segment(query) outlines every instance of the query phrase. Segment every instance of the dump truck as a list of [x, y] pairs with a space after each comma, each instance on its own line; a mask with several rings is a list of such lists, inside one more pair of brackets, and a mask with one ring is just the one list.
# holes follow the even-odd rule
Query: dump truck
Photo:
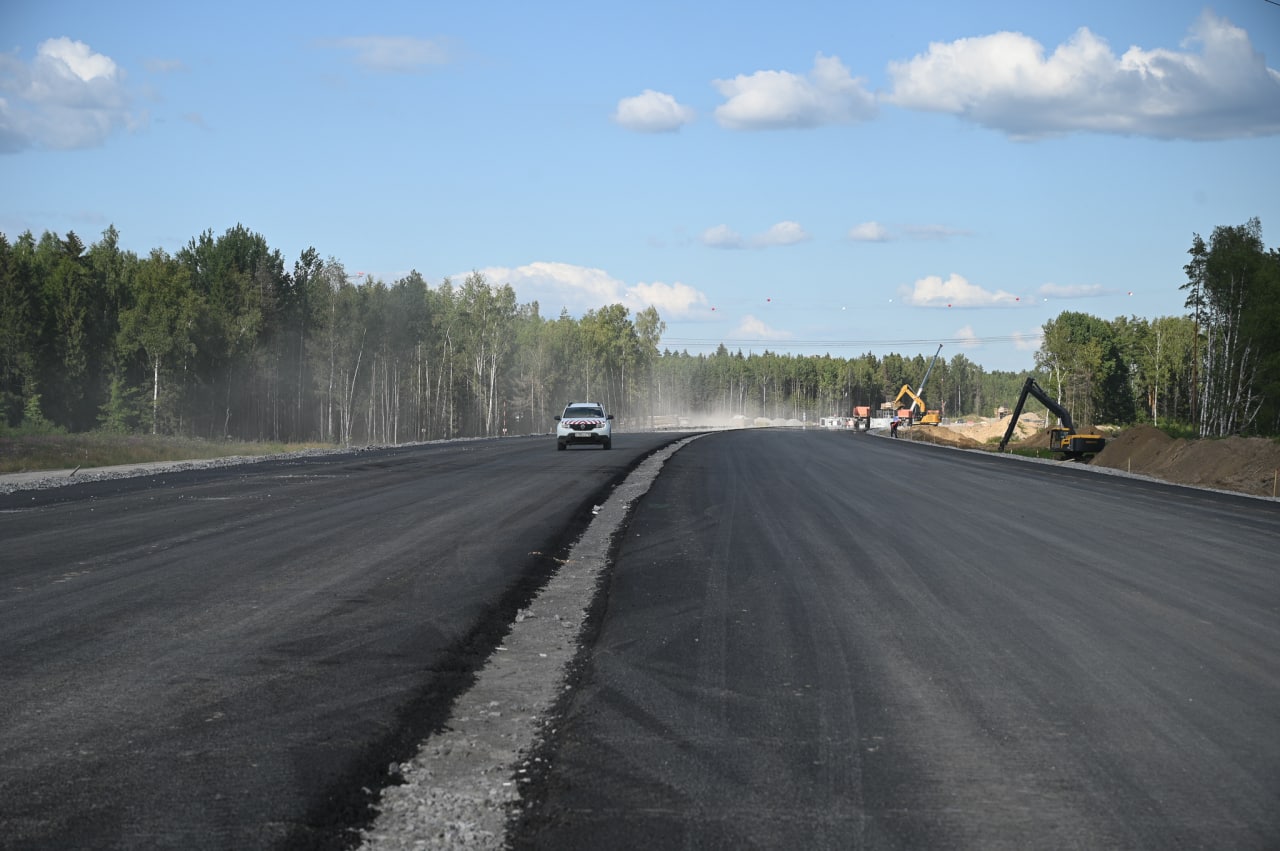
[[1076, 433], [1070, 413], [1044, 390], [1032, 376], [1028, 376], [1010, 417], [1007, 430], [999, 445], [999, 451], [1003, 452], [1013, 436], [1018, 420], [1028, 396], [1033, 396], [1058, 418], [1060, 425], [1049, 430], [1050, 448], [1053, 452], [1062, 454], [1065, 460], [1080, 461], [1101, 451], [1105, 445], [1105, 437], [1095, 433]]

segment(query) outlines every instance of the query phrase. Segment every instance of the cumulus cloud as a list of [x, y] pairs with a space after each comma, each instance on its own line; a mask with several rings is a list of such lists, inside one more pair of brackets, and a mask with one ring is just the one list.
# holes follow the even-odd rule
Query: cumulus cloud
[[95, 52], [85, 43], [62, 37], [43, 41], [29, 66], [14, 54], [0, 54], [0, 152], [11, 153], [34, 147], [63, 150], [80, 149], [100, 146], [117, 129], [131, 129], [145, 121], [145, 114], [132, 112], [130, 95], [125, 87], [125, 74], [110, 57]]
[[875, 97], [864, 88], [865, 79], [851, 77], [849, 71], [837, 57], [827, 57], [818, 53], [812, 70], [807, 76], [785, 71], [765, 70], [728, 79], [717, 79], [712, 83], [727, 101], [715, 109], [715, 116], [720, 126], [735, 130], [752, 130], [814, 127], [831, 124], [849, 124], [875, 117], [877, 110]]
[[1027, 332], [1022, 332], [1016, 331], [1011, 334], [1015, 348], [1020, 351], [1035, 351], [1040, 348], [1043, 340], [1043, 329], [1037, 329]]
[[1070, 299], [1095, 297], [1105, 295], [1107, 291], [1099, 284], [1081, 285], [1061, 285], [1048, 282], [1037, 289], [1038, 294], [1045, 299]]
[[1021, 305], [1020, 297], [1002, 290], [991, 291], [973, 284], [962, 276], [953, 273], [945, 280], [937, 276], [925, 277], [908, 286], [904, 286], [899, 289], [900, 298], [910, 305], [925, 307], [1012, 307]]
[[390, 73], [415, 73], [431, 67], [449, 63], [453, 58], [451, 49], [445, 41], [407, 36], [358, 36], [321, 41], [320, 46], [354, 52], [354, 62], [367, 70]]
[[773, 225], [765, 232], [754, 237], [751, 243], [758, 247], [778, 246], [798, 244], [809, 240], [810, 236], [799, 223], [792, 221], [784, 221]]
[[898, 233], [878, 222], [870, 221], [853, 226], [848, 233], [848, 239], [857, 242], [888, 242], [903, 238], [919, 241], [941, 241], [957, 236], [970, 235], [969, 231], [942, 225], [933, 224], [900, 226]]
[[540, 261], [518, 267], [490, 267], [479, 271], [494, 284], [510, 284], [522, 301], [537, 301], [545, 307], [566, 308], [575, 313], [619, 303], [636, 312], [653, 305], [664, 318], [685, 316], [708, 303], [705, 294], [686, 284], [657, 282], [628, 285], [600, 269], [559, 262], [544, 262]]
[[723, 224], [708, 228], [701, 236], [702, 243], [713, 248], [736, 249], [747, 247], [762, 248], [777, 246], [793, 245], [809, 240], [810, 236], [799, 223], [792, 221], [782, 221], [773, 225], [766, 231], [747, 239], [727, 225]]
[[745, 243], [742, 236], [727, 225], [721, 224], [707, 229], [702, 234], [700, 238], [703, 244], [712, 247], [734, 249], [744, 247]]
[[[1017, 351], [1035, 351], [1039, 349], [1043, 338], [1043, 333], [1041, 329], [1037, 329], [1030, 331], [1013, 331], [1007, 336]], [[971, 325], [966, 325], [955, 331], [955, 336], [958, 346], [965, 349], [973, 349], [982, 348], [985, 344], [984, 339], [977, 334]]]
[[773, 340], [782, 340], [791, 338], [792, 333], [772, 328], [763, 321], [751, 315], [745, 315], [731, 336], [746, 339]]
[[536, 300], [545, 305], [563, 306], [573, 310], [592, 309], [621, 301], [625, 285], [601, 269], [558, 262], [540, 261], [517, 267], [491, 267], [479, 270], [489, 281], [498, 284], [510, 284], [524, 301]]
[[981, 347], [982, 343], [971, 325], [965, 325], [956, 331], [954, 335], [962, 348], [972, 349]]
[[673, 132], [690, 123], [695, 119], [695, 111], [690, 107], [681, 104], [671, 95], [646, 89], [641, 95], [620, 99], [613, 117], [618, 124], [633, 131], [650, 133]]
[[642, 310], [650, 306], [655, 307], [663, 317], [680, 317], [693, 313], [695, 308], [707, 307], [708, 303], [706, 296], [691, 286], [678, 282], [671, 284], [660, 282], [638, 283], [626, 290], [623, 304], [633, 311]]
[[853, 226], [848, 233], [848, 238], [853, 241], [862, 242], [886, 242], [894, 239], [893, 234], [884, 226], [878, 222], [870, 221]]
[[1266, 65], [1264, 56], [1255, 51], [1246, 32], [1207, 10], [1194, 25], [1181, 50], [1130, 48], [1118, 58], [1105, 40], [1083, 27], [1048, 56], [1043, 45], [1021, 33], [1008, 32], [930, 45], [929, 51], [905, 62], [891, 62], [888, 70], [894, 86], [885, 100], [907, 108], [950, 113], [1022, 140], [1079, 132], [1087, 132], [1205, 140], [1280, 134], [1280, 73]]

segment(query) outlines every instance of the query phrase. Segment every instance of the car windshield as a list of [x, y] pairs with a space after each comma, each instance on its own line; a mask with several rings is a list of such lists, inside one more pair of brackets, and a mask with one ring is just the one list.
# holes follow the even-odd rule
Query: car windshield
[[566, 409], [564, 416], [565, 418], [580, 417], [590, 417], [603, 418], [603, 410], [595, 406], [574, 406]]

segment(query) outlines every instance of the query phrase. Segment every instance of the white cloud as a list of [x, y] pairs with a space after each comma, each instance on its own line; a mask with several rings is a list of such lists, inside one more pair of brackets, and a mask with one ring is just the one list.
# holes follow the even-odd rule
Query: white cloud
[[1036, 351], [1040, 348], [1043, 338], [1043, 329], [1036, 329], [1028, 332], [1013, 332], [1012, 336], [1015, 349], [1022, 351]]
[[924, 241], [943, 241], [955, 236], [967, 236], [972, 233], [966, 230], [936, 224], [929, 224], [925, 225], [909, 225], [903, 228], [909, 239]]
[[50, 60], [47, 69], [57, 75], [83, 83], [90, 83], [95, 80], [116, 80], [120, 72], [114, 61], [104, 55], [94, 53], [88, 45], [65, 37], [44, 41], [38, 48], [38, 60]]
[[619, 303], [635, 312], [654, 305], [664, 318], [686, 316], [696, 308], [708, 304], [705, 295], [689, 285], [678, 282], [671, 284], [661, 282], [639, 283], [629, 286], [600, 269], [559, 262], [540, 261], [514, 268], [492, 267], [479, 270], [494, 285], [510, 284], [522, 302], [538, 301], [543, 308], [557, 312], [563, 307], [575, 313]]
[[[937, 224], [900, 226], [901, 236], [918, 241], [943, 241], [955, 236], [970, 236], [970, 231]], [[853, 226], [848, 233], [848, 237], [851, 241], [866, 242], [886, 242], [900, 239], [900, 234], [894, 232], [878, 222], [870, 221]]]
[[848, 238], [853, 241], [862, 242], [887, 242], [895, 238], [887, 228], [875, 221], [870, 221], [853, 226], [848, 233]]
[[517, 291], [522, 301], [538, 300], [544, 306], [566, 307], [572, 310], [593, 309], [609, 304], [621, 302], [625, 284], [599, 269], [558, 262], [539, 261], [515, 268], [491, 267], [480, 270], [490, 282], [498, 285], [509, 284]]
[[613, 118], [618, 124], [633, 131], [653, 133], [677, 131], [683, 126], [692, 122], [695, 118], [695, 111], [690, 107], [678, 103], [672, 95], [646, 89], [641, 95], [620, 99]]
[[814, 127], [831, 124], [848, 124], [874, 117], [877, 111], [875, 97], [864, 88], [865, 79], [851, 77], [849, 71], [837, 57], [826, 57], [819, 52], [811, 72], [806, 76], [784, 71], [765, 70], [727, 80], [716, 80], [712, 83], [727, 100], [714, 111], [720, 126], [734, 130], [751, 130]]
[[955, 336], [960, 342], [959, 345], [963, 348], [972, 349], [981, 347], [981, 342], [971, 325], [966, 325], [956, 331]]
[[117, 129], [131, 129], [145, 122], [145, 113], [131, 113], [131, 99], [125, 87], [125, 74], [110, 57], [96, 53], [85, 43], [62, 37], [41, 42], [34, 60], [27, 66], [13, 53], [0, 55], [0, 153], [11, 153], [34, 147], [64, 150], [98, 147]]
[[737, 249], [746, 247], [761, 248], [792, 245], [807, 241], [811, 238], [799, 223], [792, 221], [781, 221], [771, 226], [767, 231], [753, 236], [748, 240], [727, 225], [722, 224], [706, 229], [701, 236], [701, 240], [705, 245], [716, 248]]
[[945, 281], [937, 276], [930, 276], [916, 281], [913, 285], [900, 287], [899, 295], [907, 304], [924, 307], [1012, 307], [1021, 305], [1020, 297], [1002, 290], [993, 292], [972, 284], [962, 276], [953, 273]]
[[1183, 51], [1131, 47], [1118, 58], [1103, 39], [1083, 27], [1046, 58], [1043, 46], [1025, 34], [1009, 32], [930, 45], [929, 51], [906, 62], [889, 63], [893, 89], [885, 100], [907, 108], [951, 113], [1021, 140], [1078, 132], [1094, 132], [1162, 138], [1215, 139], [1280, 134], [1280, 73], [1266, 66], [1264, 57], [1255, 51], [1246, 32], [1206, 10], [1190, 31]]
[[1107, 291], [1100, 285], [1095, 284], [1087, 285], [1063, 285], [1048, 283], [1038, 288], [1037, 293], [1045, 299], [1067, 299], [1095, 297], [1105, 295]]
[[[1035, 351], [1039, 349], [1043, 338], [1043, 332], [1040, 328], [1032, 331], [1013, 331], [1007, 336], [1017, 351]], [[988, 341], [978, 335], [971, 325], [965, 325], [957, 330], [954, 335], [959, 347], [965, 349], [982, 349]]]
[[432, 66], [444, 65], [452, 60], [452, 53], [445, 41], [405, 36], [359, 36], [323, 41], [320, 46], [353, 51], [355, 63], [371, 71], [397, 73], [414, 73]]
[[736, 232], [727, 225], [722, 224], [706, 229], [701, 236], [701, 241], [706, 245], [711, 247], [736, 249], [744, 246], [744, 241], [741, 235]]
[[627, 289], [623, 304], [632, 310], [638, 311], [650, 306], [656, 307], [662, 317], [678, 317], [691, 314], [696, 307], [705, 307], [708, 303], [706, 296], [692, 287], [679, 282], [673, 284], [655, 283], [639, 283]]
[[778, 340], [788, 339], [793, 335], [789, 332], [783, 331], [772, 328], [765, 323], [752, 315], [745, 315], [738, 326], [731, 336], [745, 339]]
[[792, 221], [784, 221], [775, 224], [767, 231], [754, 237], [751, 241], [753, 245], [760, 247], [791, 245], [810, 240], [810, 236], [799, 223]]

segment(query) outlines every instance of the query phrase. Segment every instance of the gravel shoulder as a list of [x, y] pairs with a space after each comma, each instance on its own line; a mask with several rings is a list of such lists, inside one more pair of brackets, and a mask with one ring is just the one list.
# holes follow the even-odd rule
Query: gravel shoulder
[[256, 456], [230, 456], [221, 458], [180, 461], [145, 462], [101, 467], [35, 471], [0, 474], [0, 494], [12, 493], [17, 491], [43, 489], [83, 483], [87, 481], [100, 481], [197, 469], [207, 469], [236, 466], [303, 457], [341, 454], [352, 450], [335, 449], [331, 450], [305, 450], [298, 452]]

